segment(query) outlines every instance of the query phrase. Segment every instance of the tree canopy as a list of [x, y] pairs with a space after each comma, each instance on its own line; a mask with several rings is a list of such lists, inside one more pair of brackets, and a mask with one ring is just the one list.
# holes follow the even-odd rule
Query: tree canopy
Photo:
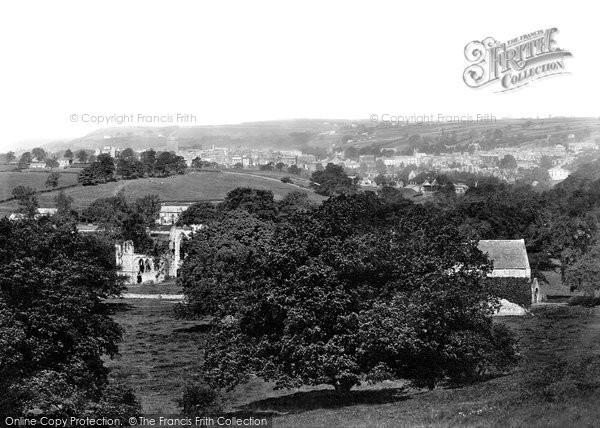
[[[109, 408], [139, 413], [139, 405], [132, 394], [109, 383], [101, 356], [115, 356], [121, 335], [120, 327], [107, 315], [102, 299], [120, 292], [123, 285], [117, 273], [111, 246], [89, 236], [80, 235], [71, 222], [58, 223], [48, 218], [10, 222], [6, 219], [0, 220], [0, 386], [3, 392], [0, 402], [0, 416], [18, 416], [41, 410], [46, 415], [92, 415]], [[129, 393], [127, 400], [119, 402], [114, 399], [118, 396], [124, 398]]]
[[491, 323], [491, 315], [497, 306], [497, 296], [491, 285], [483, 280], [490, 266], [473, 241], [465, 240], [456, 225], [402, 199], [382, 199], [371, 193], [332, 198], [320, 207], [297, 212], [276, 223], [234, 210], [221, 221], [210, 223], [186, 244], [186, 254], [180, 281], [189, 300], [189, 312], [215, 316], [215, 328], [208, 342], [204, 368], [207, 376], [217, 386], [231, 388], [255, 374], [284, 387], [329, 383], [342, 393], [362, 381], [402, 378], [431, 387], [442, 380], [459, 381], [476, 378], [485, 369], [501, 369], [514, 361], [514, 342], [509, 332]]

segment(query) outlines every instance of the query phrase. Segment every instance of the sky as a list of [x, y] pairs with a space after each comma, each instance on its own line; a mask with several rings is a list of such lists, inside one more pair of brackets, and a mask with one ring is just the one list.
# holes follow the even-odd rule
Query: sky
[[[132, 115], [167, 115], [188, 114], [195, 116], [195, 122], [178, 124], [211, 125], [294, 118], [367, 119], [372, 115], [463, 115], [492, 114], [498, 117], [531, 117], [552, 115], [599, 116], [598, 99], [600, 86], [596, 4], [588, 1], [505, 1], [501, 2], [301, 1], [43, 1], [0, 2], [0, 152], [18, 148], [34, 140], [75, 138], [102, 127], [93, 116]], [[564, 61], [569, 74], [540, 80], [519, 90], [500, 93], [491, 88], [469, 89], [463, 81], [465, 44], [491, 36], [502, 42], [536, 30], [557, 27], [556, 44], [574, 55]], [[145, 125], [165, 125], [154, 121]]]

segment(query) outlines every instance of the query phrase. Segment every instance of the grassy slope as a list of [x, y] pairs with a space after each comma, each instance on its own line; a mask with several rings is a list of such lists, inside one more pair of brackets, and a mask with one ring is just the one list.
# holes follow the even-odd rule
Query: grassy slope
[[[272, 386], [256, 379], [238, 389], [231, 395], [231, 403], [235, 408], [275, 412], [277, 426], [377, 426], [385, 427], [410, 426], [574, 426], [595, 425], [600, 418], [600, 407], [596, 405], [600, 395], [600, 309], [545, 306], [537, 308], [533, 317], [500, 318], [520, 335], [523, 359], [511, 375], [460, 388], [439, 388], [431, 392], [411, 389], [400, 383], [387, 383], [361, 387], [341, 402], [326, 387], [308, 388], [292, 391], [272, 391]], [[162, 301], [138, 300], [122, 301], [114, 317], [125, 329], [124, 342], [121, 346], [121, 357], [108, 363], [113, 370], [113, 375], [127, 381], [134, 386], [146, 412], [153, 413], [160, 411], [177, 413], [176, 399], [181, 395], [183, 385], [200, 367], [205, 330], [201, 322], [178, 321], [171, 318], [173, 303]]]
[[[73, 208], [78, 209], [86, 207], [96, 199], [115, 195], [120, 189], [124, 189], [128, 196], [135, 197], [150, 194], [158, 194], [161, 199], [167, 201], [188, 201], [218, 199], [223, 199], [227, 193], [237, 187], [250, 187], [263, 190], [272, 190], [276, 199], [280, 199], [292, 190], [303, 190], [296, 185], [282, 183], [276, 176], [270, 177], [261, 177], [244, 173], [191, 172], [185, 175], [162, 178], [147, 178], [135, 180], [125, 180], [93, 186], [82, 186], [68, 189], [64, 192], [73, 198]], [[55, 207], [54, 199], [58, 192], [47, 192], [39, 195], [39, 202], [41, 207]], [[0, 213], [14, 212], [17, 208], [16, 201], [11, 201], [0, 204]], [[308, 192], [311, 199], [320, 202], [323, 198], [311, 191], [304, 190]], [[46, 174], [39, 174], [44, 180]], [[13, 187], [23, 182], [15, 182]], [[6, 186], [0, 182], [0, 188]]]
[[[3, 171], [0, 174], [0, 201], [13, 196], [11, 195], [12, 189], [20, 185], [31, 187], [37, 190], [42, 190], [46, 189], [45, 184], [50, 171], [38, 172], [25, 172]], [[65, 173], [59, 170], [60, 175], [58, 187], [62, 187], [78, 183], [77, 182], [77, 174], [69, 173]]]

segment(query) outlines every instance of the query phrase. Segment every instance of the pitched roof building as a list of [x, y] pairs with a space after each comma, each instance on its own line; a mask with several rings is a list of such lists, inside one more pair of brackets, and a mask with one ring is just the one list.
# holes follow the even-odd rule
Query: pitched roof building
[[523, 238], [518, 240], [479, 240], [478, 247], [483, 253], [487, 253], [488, 257], [493, 263], [493, 272], [488, 276], [495, 277], [531, 278], [531, 272], [526, 249]]

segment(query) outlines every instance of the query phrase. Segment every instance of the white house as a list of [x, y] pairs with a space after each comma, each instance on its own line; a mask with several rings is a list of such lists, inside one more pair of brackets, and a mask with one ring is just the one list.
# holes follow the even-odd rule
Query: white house
[[559, 166], [552, 168], [548, 170], [551, 180], [556, 181], [561, 181], [565, 179], [569, 176], [570, 172], [566, 170]]

